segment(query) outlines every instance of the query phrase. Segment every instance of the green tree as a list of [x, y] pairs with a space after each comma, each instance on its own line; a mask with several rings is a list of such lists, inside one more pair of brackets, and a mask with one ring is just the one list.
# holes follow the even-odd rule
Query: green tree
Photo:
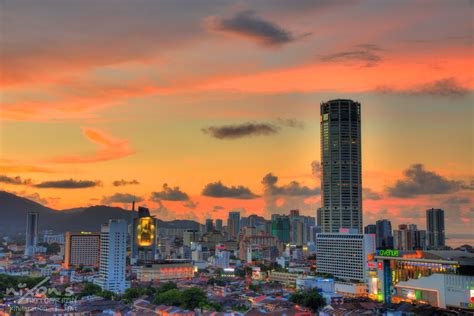
[[183, 303], [182, 307], [187, 308], [185, 309], [193, 310], [198, 307], [202, 306], [208, 303], [207, 294], [202, 290], [198, 288], [189, 288], [182, 291], [182, 299]]
[[114, 298], [114, 293], [110, 291], [104, 290], [105, 291], [101, 291], [95, 295], [105, 298], [103, 299], [113, 300]]
[[261, 288], [262, 287], [258, 284], [251, 283], [249, 286], [249, 290], [250, 290], [254, 292], [259, 292]]
[[84, 285], [84, 289], [81, 291], [80, 296], [81, 297], [93, 295], [97, 295], [102, 291], [101, 287], [95, 284], [89, 282]]
[[153, 301], [154, 304], [158, 305], [165, 304], [163, 305], [179, 306], [183, 305], [183, 296], [181, 292], [177, 289], [170, 289], [170, 290], [163, 292], [160, 293], [156, 295]]
[[310, 309], [314, 312], [317, 312], [320, 308], [326, 304], [325, 300], [318, 291], [317, 289], [309, 289], [311, 290], [297, 291], [291, 296], [289, 300], [294, 303], [300, 305], [304, 306]]
[[137, 288], [127, 288], [123, 296], [123, 298], [126, 302], [130, 303], [135, 299], [141, 296], [141, 290]]
[[173, 289], [177, 289], [177, 285], [173, 282], [167, 282], [162, 284], [156, 289], [156, 293], [159, 294]]

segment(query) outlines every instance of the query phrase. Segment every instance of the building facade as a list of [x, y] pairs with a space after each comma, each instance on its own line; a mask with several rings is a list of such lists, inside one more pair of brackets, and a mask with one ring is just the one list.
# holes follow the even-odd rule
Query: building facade
[[377, 220], [376, 225], [376, 245], [377, 249], [389, 249], [393, 248], [393, 238], [391, 222], [389, 220], [383, 219], [381, 220]]
[[223, 228], [223, 223], [222, 219], [216, 219], [215, 224], [215, 228], [217, 231], [222, 232]]
[[321, 143], [321, 194], [322, 202], [321, 211], [318, 217], [323, 233], [337, 233], [340, 228], [356, 229], [358, 233], [363, 233], [362, 218], [362, 193], [361, 170], [361, 126], [360, 103], [349, 100], [338, 99], [322, 103], [320, 109], [321, 119], [320, 123]]
[[236, 239], [238, 236], [240, 229], [240, 212], [229, 212], [229, 215], [227, 225], [229, 234], [232, 239]]
[[100, 243], [100, 257], [99, 278], [95, 280], [95, 283], [100, 286], [103, 290], [107, 290], [116, 293], [123, 293], [129, 286], [126, 280], [126, 260], [127, 238], [127, 224], [125, 220], [117, 219], [111, 219], [107, 224], [103, 224], [101, 228]]
[[193, 265], [191, 261], [169, 260], [163, 261], [155, 261], [154, 263], [143, 265], [137, 266], [137, 279], [142, 282], [165, 282], [184, 279], [189, 279], [193, 278], [194, 274], [194, 269]]
[[143, 207], [138, 207], [138, 217], [133, 219], [132, 232], [132, 243], [131, 247], [132, 251], [131, 258], [131, 262], [135, 264], [140, 261], [143, 262], [150, 262], [154, 260], [157, 252], [157, 238], [158, 234], [157, 227], [157, 220], [153, 217], [151, 217], [148, 209]]
[[285, 243], [289, 243], [291, 239], [290, 238], [290, 218], [287, 216], [274, 214], [272, 217], [272, 228], [271, 235], [277, 238], [282, 242]]
[[443, 249], [445, 246], [445, 225], [444, 210], [440, 209], [433, 209], [433, 208], [426, 211], [427, 231], [427, 235], [428, 247], [431, 249]]
[[24, 255], [29, 257], [34, 256], [34, 255], [36, 251], [38, 240], [38, 229], [39, 213], [35, 212], [28, 212], [27, 214], [26, 237]]
[[426, 237], [426, 231], [422, 230], [418, 230], [417, 225], [413, 224], [405, 225], [407, 224], [400, 224], [398, 230], [394, 230], [393, 233], [394, 248], [398, 250], [405, 250], [403, 251], [412, 250], [426, 250], [427, 246]]
[[362, 282], [366, 281], [367, 275], [367, 268], [368, 256], [375, 253], [375, 239], [374, 235], [356, 234], [355, 230], [344, 233], [322, 233], [317, 235], [316, 245], [317, 251], [317, 272], [331, 274], [335, 277], [346, 280], [353, 280]]
[[99, 267], [100, 240], [100, 232], [71, 232], [67, 231], [65, 235], [65, 255], [64, 264], [65, 268], [76, 267], [80, 266]]

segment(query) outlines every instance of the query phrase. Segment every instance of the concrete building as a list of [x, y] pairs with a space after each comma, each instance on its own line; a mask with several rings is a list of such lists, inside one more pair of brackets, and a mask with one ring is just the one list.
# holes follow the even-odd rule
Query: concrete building
[[383, 220], [377, 220], [376, 225], [376, 245], [377, 249], [389, 249], [393, 248], [393, 238], [391, 222], [390, 221], [386, 219], [381, 219]]
[[471, 273], [474, 269], [474, 254], [463, 251], [452, 250], [430, 251], [420, 251], [378, 250], [372, 261], [369, 273], [370, 282], [369, 294], [371, 298], [386, 302], [401, 301], [424, 302], [442, 308], [450, 307], [469, 308], [469, 301], [474, 295], [471, 291], [474, 287], [474, 278]]
[[82, 266], [95, 267], [99, 267], [100, 239], [100, 232], [71, 232], [67, 231], [65, 235], [65, 248], [64, 267], [66, 268]]
[[219, 246], [216, 246], [213, 264], [216, 267], [223, 268], [228, 268], [230, 265], [230, 257], [231, 253], [230, 252], [225, 250], [225, 246], [221, 245], [217, 245]]
[[356, 229], [358, 233], [363, 233], [362, 218], [362, 194], [361, 171], [361, 124], [360, 103], [349, 100], [339, 99], [321, 103], [320, 111], [321, 117], [320, 123], [321, 143], [321, 196], [322, 200], [321, 212], [318, 216], [323, 233], [337, 233], [340, 228]]
[[205, 232], [208, 233], [214, 231], [214, 224], [212, 219], [206, 219], [205, 224]]
[[400, 224], [398, 230], [394, 230], [393, 233], [394, 248], [398, 250], [427, 250], [426, 237], [426, 231], [417, 229], [417, 225], [413, 224], [408, 225], [404, 224]]
[[272, 217], [272, 225], [271, 234], [282, 242], [286, 244], [290, 242], [290, 232], [291, 228], [290, 223], [290, 218], [287, 216], [283, 215], [273, 214]]
[[229, 212], [229, 215], [227, 223], [228, 230], [229, 234], [232, 239], [236, 239], [240, 231], [240, 212]]
[[192, 243], [199, 241], [200, 235], [200, 234], [198, 230], [194, 230], [190, 229], [192, 230], [185, 230], [183, 233], [183, 245], [189, 247], [190, 247]]
[[291, 288], [295, 288], [297, 280], [303, 274], [297, 273], [284, 272], [274, 271], [269, 271], [268, 274], [268, 281], [277, 282], [282, 284], [283, 286]]
[[56, 243], [60, 245], [64, 245], [65, 243], [65, 235], [63, 234], [45, 234], [43, 237], [43, 242], [50, 244]]
[[469, 276], [437, 273], [429, 276], [400, 282], [394, 286], [393, 301], [405, 301], [413, 303], [427, 303], [434, 307], [445, 308], [460, 308], [470, 310], [474, 309], [474, 291], [473, 287], [474, 283], [474, 276]]
[[142, 282], [163, 282], [180, 280], [185, 279], [189, 279], [193, 278], [194, 274], [194, 267], [191, 261], [181, 260], [165, 260], [161, 261], [156, 261], [153, 263], [141, 265], [137, 267], [137, 279]]
[[36, 251], [38, 240], [38, 229], [39, 213], [35, 212], [28, 212], [27, 215], [26, 233], [26, 237], [24, 255], [29, 257], [34, 256], [34, 255]]
[[223, 230], [223, 223], [222, 219], [216, 219], [215, 224], [215, 229], [220, 232], [224, 231]]
[[239, 243], [239, 258], [242, 260], [246, 260], [248, 263], [256, 261], [270, 260], [273, 261], [279, 256], [283, 250], [283, 245], [281, 241], [274, 236], [268, 235], [263, 232], [257, 235], [244, 235]]
[[374, 235], [356, 234], [356, 230], [344, 232], [341, 228], [342, 233], [335, 234], [329, 233], [322, 233], [317, 235], [316, 245], [317, 251], [317, 272], [332, 274], [335, 277], [346, 280], [353, 280], [361, 282], [365, 282], [367, 277], [367, 268], [368, 256], [375, 253], [375, 239]]
[[126, 281], [126, 260], [127, 238], [127, 224], [125, 220], [117, 219], [111, 219], [107, 224], [103, 224], [101, 228], [100, 243], [100, 259], [99, 278], [95, 280], [95, 283], [105, 290], [111, 291], [115, 293], [123, 293], [130, 286]]
[[376, 225], [372, 224], [370, 224], [364, 227], [364, 234], [376, 234]]
[[445, 225], [444, 210], [440, 209], [433, 209], [433, 208], [426, 211], [426, 220], [428, 248], [431, 249], [441, 249], [445, 248]]
[[296, 289], [299, 290], [311, 289], [315, 288], [319, 289], [324, 292], [334, 292], [335, 290], [335, 284], [334, 279], [317, 277], [315, 276], [310, 276], [304, 275], [306, 276], [301, 276], [297, 278], [296, 283]]
[[154, 217], [150, 216], [150, 213], [148, 209], [143, 207], [138, 207], [138, 217], [133, 219], [132, 232], [132, 242], [131, 249], [132, 247], [131, 262], [134, 264], [138, 262], [146, 262], [154, 260], [157, 252], [157, 238], [158, 234], [157, 229], [157, 221]]

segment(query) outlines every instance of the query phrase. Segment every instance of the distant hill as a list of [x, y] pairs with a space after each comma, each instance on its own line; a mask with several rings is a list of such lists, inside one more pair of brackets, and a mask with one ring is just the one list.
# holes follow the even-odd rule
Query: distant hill
[[[113, 218], [120, 219], [124, 219], [130, 222], [131, 216], [131, 212], [120, 208], [101, 205], [88, 207], [80, 207], [72, 209], [60, 211], [49, 208], [28, 199], [4, 191], [0, 191], [0, 233], [9, 234], [20, 233], [26, 231], [26, 215], [28, 211], [35, 211], [39, 213], [39, 230], [52, 230], [59, 233], [67, 231], [99, 231], [102, 224]], [[199, 227], [199, 223], [189, 220], [162, 221], [158, 219], [158, 227], [167, 228], [189, 228], [195, 229]]]

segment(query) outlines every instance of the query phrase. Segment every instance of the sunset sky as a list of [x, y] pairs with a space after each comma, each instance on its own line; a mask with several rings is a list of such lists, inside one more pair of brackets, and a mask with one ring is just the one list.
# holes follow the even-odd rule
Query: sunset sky
[[0, 4], [0, 102], [0, 188], [57, 209], [103, 204], [128, 207], [134, 198], [162, 219], [184, 218], [202, 220], [208, 217], [226, 219], [229, 210], [240, 210], [243, 215], [285, 213], [297, 207], [303, 214], [314, 216], [319, 205], [319, 104], [335, 98], [349, 98], [361, 102], [364, 203], [364, 226], [386, 217], [394, 223], [415, 223], [425, 227], [425, 209], [433, 207], [446, 209], [449, 233], [469, 233], [474, 229], [473, 188], [474, 82], [473, 1], [205, 1], [44, 1], [2, 0]]

